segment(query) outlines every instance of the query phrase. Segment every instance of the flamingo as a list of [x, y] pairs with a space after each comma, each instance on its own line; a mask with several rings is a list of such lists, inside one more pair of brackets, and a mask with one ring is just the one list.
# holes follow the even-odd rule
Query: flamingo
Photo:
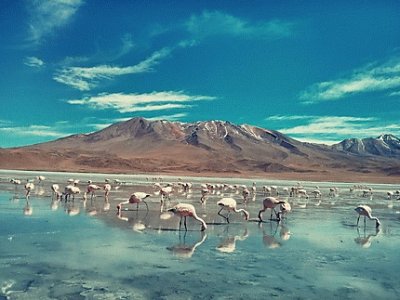
[[21, 180], [15, 179], [14, 178], [9, 181], [13, 184], [14, 184], [15, 190], [15, 194], [17, 191], [18, 184], [19, 185], [21, 184]]
[[289, 202], [284, 201], [284, 203], [281, 203], [280, 206], [280, 210], [277, 215], [277, 219], [280, 221], [284, 214], [288, 213], [292, 210], [291, 206]]
[[117, 214], [120, 214], [120, 212], [122, 209], [122, 205], [125, 204], [132, 203], [132, 204], [136, 203], [137, 205], [137, 210], [139, 207], [139, 203], [143, 202], [146, 205], [147, 211], [149, 210], [146, 201], [144, 200], [152, 195], [142, 192], [136, 192], [132, 194], [131, 194], [130, 198], [127, 200], [118, 204], [117, 206], [117, 210], [118, 210]]
[[202, 195], [200, 199], [201, 204], [202, 203], [205, 203], [206, 199], [206, 197], [209, 193], [209, 190], [207, 188], [203, 188], [201, 191], [201, 195]]
[[44, 181], [46, 178], [47, 177], [40, 175], [36, 177], [38, 181], [39, 184], [41, 184], [43, 180]]
[[79, 187], [72, 185], [67, 185], [64, 189], [65, 198], [65, 202], [67, 201], [68, 197], [70, 198], [72, 194], [73, 200], [74, 202], [75, 198], [75, 194], [76, 195], [80, 193], [80, 191]]
[[109, 194], [111, 190], [111, 185], [107, 183], [106, 183], [103, 188], [105, 192], [105, 198], [108, 198]]
[[[217, 205], [221, 207], [221, 208], [218, 213], [218, 215], [222, 216], [227, 222], [228, 224], [229, 222], [229, 216], [232, 211], [236, 213], [244, 212], [243, 213], [246, 221], [247, 220], [249, 219], [249, 214], [246, 210], [242, 209], [238, 209], [236, 208], [237, 204], [235, 199], [231, 198], [223, 198], [217, 202]], [[226, 216], [222, 215], [221, 212], [223, 210], [227, 210], [228, 212]]]
[[35, 187], [34, 183], [30, 182], [27, 182], [24, 187], [26, 191], [26, 197], [28, 198], [32, 190], [34, 190]]
[[307, 200], [309, 197], [306, 190], [304, 189], [298, 189], [297, 192], [298, 197], [305, 197]]
[[256, 195], [256, 184], [254, 181], [251, 188], [251, 191], [252, 195]]
[[95, 195], [95, 191], [98, 190], [99, 190], [102, 188], [97, 185], [93, 184], [89, 184], [87, 187], [87, 193], [91, 193], [91, 201]]
[[275, 208], [277, 205], [286, 203], [286, 201], [276, 199], [275, 197], [268, 197], [263, 200], [263, 209], [260, 210], [258, 216], [259, 219], [262, 223], [262, 213], [269, 208], [270, 210], [271, 208], [271, 214], [270, 218], [272, 221], [272, 213], [275, 212], [276, 217], [277, 215], [278, 220], [280, 220], [280, 216], [276, 214]]
[[52, 196], [52, 200], [54, 197], [55, 195], [57, 200], [58, 200], [60, 196], [61, 192], [59, 190], [59, 186], [58, 184], [54, 184], [51, 186], [52, 192], [53, 190]]
[[169, 186], [163, 187], [158, 183], [157, 183], [153, 185], [160, 190], [159, 191], [159, 192], [161, 196], [161, 211], [162, 211], [164, 204], [164, 197], [167, 197], [169, 201], [170, 199], [170, 194], [171, 194], [173, 190], [172, 186]]
[[184, 222], [185, 230], [187, 231], [186, 219], [187, 217], [191, 217], [200, 222], [202, 226], [201, 227], [201, 231], [203, 231], [207, 229], [207, 225], [203, 219], [197, 216], [195, 208], [193, 205], [184, 203], [180, 203], [169, 209], [167, 210], [170, 212], [174, 213], [175, 215], [180, 217], [179, 229], [180, 229], [182, 224], [182, 220], [184, 217]]
[[316, 189], [311, 192], [314, 196], [316, 198], [321, 198], [322, 196], [322, 194], [320, 190], [318, 189]]
[[378, 228], [381, 224], [378, 218], [376, 217], [372, 217], [372, 208], [367, 205], [360, 205], [356, 207], [355, 210], [359, 215], [357, 221], [357, 225], [358, 227], [360, 217], [363, 216], [364, 216], [364, 227], [366, 223], [366, 217], [367, 217], [371, 220], [375, 220], [376, 222], [376, 228]]
[[250, 191], [246, 188], [248, 187], [243, 187], [242, 194], [243, 198], [245, 203], [247, 203], [248, 196], [250, 195]]

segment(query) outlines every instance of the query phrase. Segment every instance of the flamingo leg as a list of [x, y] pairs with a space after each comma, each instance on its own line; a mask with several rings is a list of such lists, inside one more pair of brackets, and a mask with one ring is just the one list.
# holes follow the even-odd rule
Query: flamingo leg
[[185, 231], [187, 231], [187, 226], [186, 221], [187, 217], [185, 215], [184, 220]]
[[160, 206], [160, 212], [162, 212], [164, 207], [163, 202], [164, 201], [161, 201]]
[[359, 214], [357, 221], [357, 227], [358, 227], [360, 216]]
[[179, 231], [181, 229], [183, 217], [180, 218], [179, 227]]
[[260, 209], [258, 216], [259, 220], [262, 222], [263, 221], [262, 218], [262, 214], [265, 210], [265, 208], [261, 210]]
[[230, 223], [229, 219], [230, 213], [230, 212], [229, 210], [227, 215], [226, 218], [227, 223]]
[[222, 217], [229, 223], [229, 221], [228, 221], [226, 216], [222, 214], [221, 215], [221, 211], [225, 208], [223, 207], [218, 211], [218, 215], [220, 215]]

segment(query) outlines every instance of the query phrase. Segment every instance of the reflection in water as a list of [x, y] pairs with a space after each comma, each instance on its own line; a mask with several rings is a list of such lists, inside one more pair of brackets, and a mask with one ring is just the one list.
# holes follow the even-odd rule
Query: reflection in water
[[[269, 223], [270, 230], [267, 232], [262, 221], [258, 224], [260, 228], [263, 228], [263, 242], [266, 247], [272, 249], [278, 248], [282, 246], [282, 241], [286, 241], [290, 239], [291, 234], [288, 228], [280, 223]], [[280, 242], [275, 236], [277, 234], [279, 227], [280, 229], [279, 234], [280, 238]]]
[[27, 216], [28, 216], [32, 215], [33, 211], [33, 210], [30, 204], [28, 197], [26, 199], [26, 203], [23, 209], [23, 214]]
[[128, 222], [131, 226], [132, 230], [136, 232], [142, 233], [142, 231], [148, 227], [147, 222], [148, 224], [148, 211], [146, 211], [146, 213], [144, 217], [139, 218], [139, 211], [136, 211], [135, 213], [135, 217], [128, 218], [128, 217], [122, 215], [122, 210], [118, 210], [117, 214], [117, 218], [123, 221]]
[[236, 245], [236, 241], [242, 241], [246, 240], [249, 235], [248, 232], [247, 227], [244, 228], [244, 232], [240, 235], [235, 235], [229, 234], [229, 225], [225, 227], [224, 232], [224, 236], [220, 243], [217, 247], [216, 249], [221, 252], [226, 253], [231, 253], [235, 251]]
[[45, 190], [42, 186], [38, 186], [38, 188], [36, 190], [36, 195], [39, 196], [43, 196], [45, 194]]
[[56, 210], [58, 209], [60, 202], [59, 198], [55, 199], [52, 199], [51, 202], [50, 206], [51, 210], [55, 211]]
[[91, 216], [97, 215], [96, 199], [92, 199], [90, 200], [90, 204], [88, 207], [87, 202], [87, 198], [85, 197], [82, 202], [82, 205], [84, 209], [85, 209], [87, 214]]
[[200, 235], [200, 239], [195, 243], [192, 244], [186, 243], [186, 236], [187, 232], [185, 231], [183, 234], [183, 239], [181, 231], [179, 231], [179, 243], [175, 245], [168, 247], [167, 246], [167, 250], [171, 251], [173, 255], [174, 255], [181, 258], [191, 258], [197, 248], [202, 244], [203, 244], [207, 237], [207, 234], [203, 231], [201, 231]]
[[360, 234], [360, 231], [358, 227], [357, 228], [358, 237], [357, 237], [354, 239], [355, 243], [359, 245], [363, 248], [368, 248], [371, 246], [373, 238], [377, 236], [381, 231], [379, 227], [375, 229], [375, 233], [369, 233], [367, 236], [366, 232], [366, 228], [364, 226], [363, 235]]
[[79, 214], [80, 212], [80, 208], [75, 206], [75, 202], [73, 201], [68, 201], [70, 202], [66, 202], [64, 208], [66, 213], [71, 216], [75, 216]]

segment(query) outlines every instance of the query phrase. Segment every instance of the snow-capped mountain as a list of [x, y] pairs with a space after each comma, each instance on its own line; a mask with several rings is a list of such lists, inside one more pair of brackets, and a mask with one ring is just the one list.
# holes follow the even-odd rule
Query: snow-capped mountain
[[387, 134], [383, 134], [375, 138], [354, 139], [347, 139], [343, 141], [338, 144], [333, 145], [333, 148], [337, 150], [345, 151], [361, 155], [372, 155], [390, 157], [396, 157], [400, 158], [400, 139], [393, 135]]
[[[306, 173], [309, 178], [324, 180], [324, 178], [343, 178], [344, 174], [369, 174], [394, 175], [399, 174], [400, 161], [395, 155], [399, 150], [399, 140], [393, 136], [385, 135], [371, 141], [347, 140], [333, 146], [305, 143], [295, 140], [275, 131], [247, 125], [238, 125], [225, 121], [210, 121], [190, 123], [172, 122], [163, 120], [151, 121], [141, 118], [134, 118], [127, 121], [114, 124], [99, 131], [88, 134], [73, 135], [53, 141], [25, 147], [9, 149], [0, 149], [0, 169], [15, 169], [129, 173], [142, 172], [197, 174], [219, 174], [228, 176], [234, 174], [260, 175], [273, 173], [287, 174], [286, 178], [299, 176]], [[366, 156], [366, 148], [371, 155]], [[391, 154], [385, 158], [383, 154]]]

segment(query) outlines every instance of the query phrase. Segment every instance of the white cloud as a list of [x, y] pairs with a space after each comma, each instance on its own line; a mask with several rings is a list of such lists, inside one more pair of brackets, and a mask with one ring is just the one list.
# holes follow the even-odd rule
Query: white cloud
[[189, 95], [185, 94], [181, 91], [176, 92], [174, 91], [167, 91], [165, 92], [156, 92], [141, 94], [129, 94], [115, 93], [111, 94], [103, 93], [96, 96], [79, 99], [68, 100], [67, 103], [75, 105], [84, 105], [89, 107], [89, 108], [102, 110], [107, 109], [111, 109], [119, 111], [121, 113], [144, 111], [165, 110], [189, 107], [193, 101], [201, 101], [214, 100], [215, 97], [196, 95]]
[[29, 27], [30, 31], [30, 35], [29, 40], [34, 43], [40, 43], [44, 37], [53, 34], [55, 30], [64, 26], [69, 23], [72, 17], [83, 3], [83, 0], [34, 0], [29, 2], [28, 8], [30, 15]]
[[68, 133], [61, 132], [53, 129], [54, 128], [50, 126], [38, 125], [31, 125], [29, 126], [22, 126], [4, 127], [0, 128], [0, 132], [7, 133], [20, 136], [29, 136], [48, 137], [52, 137], [56, 138], [61, 137], [68, 135]]
[[[397, 136], [400, 132], [400, 125], [396, 124], [387, 124], [378, 118], [366, 117], [334, 116], [308, 116], [308, 121], [303, 124], [291, 127], [284, 127], [276, 130], [291, 136], [297, 139], [304, 141], [328, 144], [337, 143], [348, 138], [361, 138], [378, 136], [383, 133], [391, 133]], [[287, 122], [288, 120], [301, 120], [301, 118], [295, 119], [288, 115], [286, 119], [281, 115], [279, 121]]]
[[153, 71], [153, 67], [158, 64], [160, 60], [171, 54], [171, 48], [164, 48], [155, 52], [149, 57], [136, 65], [123, 67], [103, 65], [92, 67], [70, 67], [62, 69], [52, 78], [56, 81], [65, 84], [82, 91], [86, 91], [91, 89], [97, 85], [99, 80], [104, 79], [111, 79], [117, 76], [149, 72]]
[[188, 115], [185, 113], [176, 113], [178, 114], [165, 115], [155, 116], [157, 117], [146, 118], [149, 120], [153, 120], [153, 121], [157, 120], [161, 120], [176, 121], [186, 117]]
[[270, 116], [266, 118], [266, 120], [273, 121], [280, 121], [297, 120], [302, 120], [306, 119], [315, 118], [315, 116], [301, 115], [293, 115], [289, 116], [285, 115], [273, 115], [275, 116]]
[[185, 24], [187, 32], [188, 31], [197, 38], [204, 38], [209, 36], [222, 35], [239, 36], [249, 38], [272, 38], [286, 36], [290, 35], [292, 31], [292, 24], [276, 20], [269, 21], [267, 22], [251, 23], [231, 15], [217, 11], [205, 11], [200, 15], [193, 15]]
[[399, 59], [394, 59], [380, 66], [369, 65], [363, 69], [354, 71], [352, 75], [347, 78], [339, 79], [335, 81], [331, 81], [316, 83], [301, 93], [300, 98], [305, 104], [309, 104], [322, 101], [334, 100], [346, 97], [352, 95], [366, 92], [389, 91], [392, 89], [400, 87], [400, 63]]
[[36, 57], [26, 57], [24, 63], [26, 65], [30, 67], [33, 67], [38, 68], [43, 66], [44, 65], [44, 61]]

